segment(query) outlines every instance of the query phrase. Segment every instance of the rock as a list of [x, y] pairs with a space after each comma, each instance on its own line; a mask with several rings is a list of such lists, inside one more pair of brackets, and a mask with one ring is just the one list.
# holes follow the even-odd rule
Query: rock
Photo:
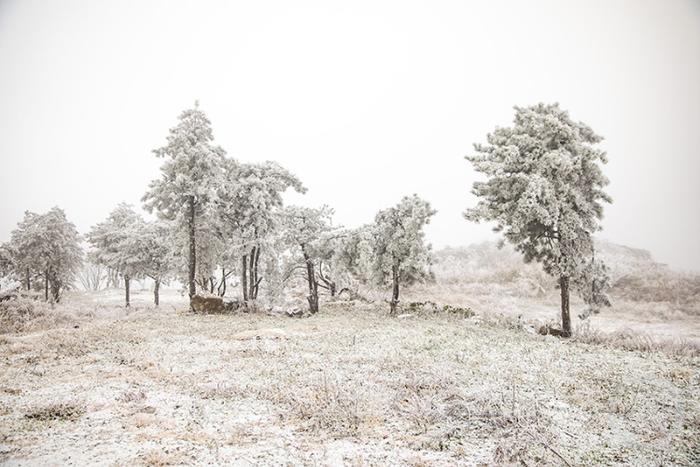
[[223, 299], [219, 297], [204, 297], [199, 295], [195, 295], [190, 301], [192, 309], [196, 312], [203, 313], [218, 313], [222, 312], [226, 309], [224, 303]]

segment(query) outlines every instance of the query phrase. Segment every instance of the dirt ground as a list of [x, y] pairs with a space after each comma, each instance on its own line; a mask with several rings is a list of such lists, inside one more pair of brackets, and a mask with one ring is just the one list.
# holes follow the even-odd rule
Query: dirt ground
[[613, 345], [593, 344], [533, 334], [511, 317], [416, 314], [395, 319], [372, 307], [334, 303], [312, 318], [291, 318], [261, 314], [196, 315], [183, 311], [183, 300], [169, 296], [158, 310], [146, 305], [149, 297], [145, 292], [136, 295], [135, 306], [128, 314], [107, 302], [100, 313], [62, 323], [58, 329], [0, 335], [0, 461], [7, 465], [168, 464], [305, 465], [429, 465], [558, 464], [697, 465], [700, 461], [700, 357], [692, 354], [624, 350]]

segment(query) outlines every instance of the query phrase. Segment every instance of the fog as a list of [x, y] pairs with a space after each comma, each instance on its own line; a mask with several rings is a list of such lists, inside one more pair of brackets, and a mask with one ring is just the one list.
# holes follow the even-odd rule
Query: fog
[[536, 2], [376, 2], [76, 2], [0, 1], [0, 241], [5, 241], [25, 210], [42, 211], [59, 204], [83, 233], [123, 200], [138, 206], [148, 181], [159, 176], [159, 163], [150, 151], [161, 145], [180, 112], [198, 100], [212, 122], [216, 140], [230, 156], [245, 161], [275, 160], [299, 175], [310, 191], [305, 195], [289, 195], [288, 201], [308, 205], [328, 204], [336, 210], [335, 222], [349, 226], [370, 222], [377, 210], [396, 203], [404, 194], [419, 193], [439, 210], [427, 232], [433, 246], [462, 245], [496, 238], [488, 226], [464, 221], [461, 212], [476, 202], [469, 189], [477, 176], [464, 156], [494, 128], [512, 122], [513, 106], [555, 101], [602, 136], [610, 161], [605, 169], [614, 203], [606, 208], [601, 237], [617, 243], [648, 249], [660, 260], [679, 268], [700, 270], [700, 184], [700, 2], [628, 1]]

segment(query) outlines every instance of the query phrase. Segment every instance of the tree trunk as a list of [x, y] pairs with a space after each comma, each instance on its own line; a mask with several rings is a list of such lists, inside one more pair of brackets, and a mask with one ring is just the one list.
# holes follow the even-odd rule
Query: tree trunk
[[215, 289], [215, 284], [214, 277], [210, 277], [209, 280], [210, 295], [211, 294], [213, 294]]
[[52, 302], [57, 303], [59, 302], [61, 285], [58, 281], [58, 279], [54, 276], [50, 282], [51, 286], [52, 300]]
[[247, 273], [247, 255], [242, 255], [242, 263], [241, 282], [243, 294], [243, 298], [244, 302], [248, 303], [248, 296]]
[[255, 279], [254, 292], [254, 299], [257, 299], [259, 288], [260, 280], [258, 272], [259, 272], [259, 259], [261, 250], [260, 246], [256, 246], [256, 251], [254, 265], [254, 275]]
[[390, 314], [394, 315], [396, 314], [399, 301], [399, 280], [398, 265], [392, 265], [392, 299], [390, 303]]
[[319, 311], [318, 287], [317, 283], [315, 279], [315, 268], [312, 260], [307, 253], [304, 246], [302, 244], [302, 250], [304, 258], [306, 264], [307, 274], [307, 278], [309, 290], [309, 294], [307, 298], [309, 303], [309, 311], [313, 314]]
[[159, 306], [159, 294], [160, 284], [160, 280], [155, 280], [154, 287], [154, 302], [155, 306]]
[[47, 301], [48, 303], [49, 297], [49, 278], [48, 280], [49, 273], [48, 268], [45, 272], [44, 277], [44, 283], [45, 301]]
[[28, 268], [26, 268], [26, 287], [27, 291], [30, 291], [31, 289], [31, 284], [30, 269]]
[[129, 275], [124, 275], [125, 293], [125, 307], [128, 308], [130, 307], [130, 279]]
[[248, 296], [250, 300], [256, 300], [258, 295], [259, 284], [258, 269], [258, 264], [260, 253], [260, 246], [253, 246], [251, 250], [248, 263], [249, 273]]
[[189, 239], [189, 262], [188, 264], [189, 268], [188, 272], [189, 286], [189, 296], [191, 300], [196, 294], [195, 276], [196, 272], [196, 240], [195, 235], [196, 231], [195, 216], [195, 199], [194, 195], [190, 195], [188, 201], [189, 207], [188, 217]]
[[569, 276], [561, 276], [560, 279], [561, 305], [562, 327], [562, 337], [570, 337], [572, 333], [571, 330], [570, 309], [569, 294]]
[[218, 295], [222, 297], [225, 296], [226, 290], [226, 282], [227, 276], [225, 267], [222, 267], [222, 278], [220, 283], [217, 289]]

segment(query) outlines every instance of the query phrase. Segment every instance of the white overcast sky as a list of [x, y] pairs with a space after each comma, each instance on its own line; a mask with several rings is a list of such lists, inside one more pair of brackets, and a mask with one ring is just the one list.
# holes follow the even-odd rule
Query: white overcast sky
[[198, 100], [212, 121], [215, 139], [231, 156], [244, 161], [276, 160], [297, 174], [309, 188], [308, 195], [287, 197], [292, 202], [308, 205], [330, 204], [336, 211], [336, 222], [350, 227], [371, 221], [377, 210], [396, 203], [404, 194], [419, 193], [439, 210], [427, 233], [434, 246], [461, 245], [495, 238], [488, 225], [469, 224], [460, 213], [475, 202], [469, 191], [476, 175], [463, 157], [495, 127], [510, 124], [514, 106], [556, 101], [603, 136], [610, 162], [606, 168], [614, 203], [607, 208], [601, 238], [650, 250], [660, 260], [681, 268], [700, 270], [700, 8], [699, 1], [436, 1], [250, 2], [8, 1], [0, 1], [0, 240], [6, 240], [26, 209], [42, 212], [58, 204], [83, 233], [122, 200], [138, 205], [149, 180], [159, 176], [159, 162], [150, 151], [161, 145], [180, 112]]

